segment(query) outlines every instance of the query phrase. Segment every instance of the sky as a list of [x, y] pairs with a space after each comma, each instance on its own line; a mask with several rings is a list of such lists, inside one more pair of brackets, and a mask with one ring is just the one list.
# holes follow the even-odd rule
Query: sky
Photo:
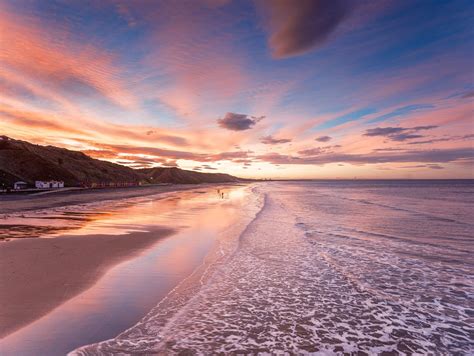
[[249, 178], [381, 178], [474, 178], [474, 46], [474, 1], [389, 0], [179, 0], [175, 1], [145, 0], [0, 0], [0, 134], [43, 145], [52, 145], [81, 151], [93, 157], [133, 167], [173, 166], [204, 172], [222, 172]]

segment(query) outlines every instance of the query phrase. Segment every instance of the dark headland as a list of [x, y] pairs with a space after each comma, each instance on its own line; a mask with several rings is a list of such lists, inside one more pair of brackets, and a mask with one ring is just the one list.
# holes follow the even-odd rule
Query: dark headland
[[47, 146], [37, 145], [24, 141], [17, 140], [3, 136], [0, 140], [0, 187], [12, 187], [15, 182], [22, 181], [33, 187], [35, 180], [52, 180], [63, 181], [66, 187], [76, 187], [94, 184], [128, 183], [139, 184], [169, 183], [176, 184], [224, 183], [244, 181], [241, 179], [227, 174], [217, 173], [207, 173], [184, 170], [176, 167], [159, 167], [139, 169], [135, 169], [125, 166], [92, 158], [83, 153], [53, 146]]

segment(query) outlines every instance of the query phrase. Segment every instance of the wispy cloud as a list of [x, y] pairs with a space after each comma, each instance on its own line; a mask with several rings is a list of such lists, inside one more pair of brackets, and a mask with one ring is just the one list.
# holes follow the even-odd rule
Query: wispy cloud
[[411, 105], [403, 106], [383, 115], [381, 115], [369, 121], [371, 123], [373, 123], [387, 120], [388, 119], [406, 116], [415, 112], [418, 112], [426, 110], [433, 109], [435, 105], [427, 104], [413, 104]]
[[322, 154], [332, 153], [334, 149], [343, 147], [340, 145], [329, 145], [331, 146], [317, 147], [298, 151], [298, 155], [299, 154], [303, 156], [314, 156]]
[[264, 144], [271, 145], [287, 143], [291, 142], [293, 140], [286, 138], [279, 138], [279, 139], [272, 137], [274, 136], [268, 135], [270, 136], [265, 136], [260, 139], [260, 142]]
[[465, 99], [474, 98], [474, 91], [469, 91], [471, 92], [468, 92], [462, 95], [462, 98]]
[[275, 164], [316, 165], [322, 165], [332, 163], [372, 164], [385, 163], [413, 162], [432, 163], [440, 163], [453, 162], [459, 160], [474, 159], [474, 148], [470, 147], [447, 149], [415, 151], [389, 152], [377, 152], [365, 154], [338, 154], [334, 153], [312, 156], [304, 157], [288, 155], [284, 155], [277, 153], [270, 153], [258, 156], [256, 157], [263, 161]]
[[154, 159], [159, 158], [169, 160], [188, 160], [198, 162], [234, 161], [238, 161], [249, 158], [251, 156], [251, 152], [243, 151], [233, 151], [214, 153], [205, 153], [175, 150], [155, 147], [137, 146], [114, 144], [108, 144], [90, 143], [96, 148], [86, 151], [97, 158], [104, 154], [104, 157], [113, 157], [115, 152], [115, 157], [119, 157], [122, 154], [128, 154], [152, 156]]
[[12, 126], [33, 128], [37, 130], [52, 131], [58, 133], [84, 134], [87, 132], [81, 129], [73, 127], [59, 118], [39, 112], [25, 111], [6, 106], [2, 106], [0, 103], [0, 118], [7, 122]]
[[26, 87], [38, 85], [55, 92], [57, 96], [69, 97], [75, 95], [86, 95], [95, 99], [102, 98], [114, 104], [124, 108], [132, 108], [137, 104], [136, 99], [127, 89], [120, 72], [114, 64], [115, 57], [108, 51], [86, 44], [70, 40], [70, 34], [64, 28], [59, 26], [45, 25], [32, 16], [22, 16], [3, 8], [0, 12], [0, 25], [2, 54], [0, 60], [3, 70], [0, 74], [7, 81], [14, 81], [18, 79], [17, 74], [21, 73], [21, 84]]
[[[472, 37], [469, 31], [473, 6], [462, 2], [446, 2], [424, 6], [411, 2], [334, 0], [267, 0], [245, 1], [216, 0], [148, 1], [92, 1], [86, 10], [77, 2], [55, 2], [54, 6], [38, 6], [37, 1], [3, 0], [0, 5], [0, 131], [5, 135], [34, 142], [81, 150], [95, 157], [136, 167], [183, 164], [202, 169], [203, 163], [237, 175], [248, 168], [248, 176], [266, 175], [269, 161], [300, 165], [319, 165], [318, 169], [283, 167], [287, 177], [334, 175], [334, 166], [321, 164], [342, 161], [345, 169], [337, 168], [337, 174], [351, 175], [355, 165], [363, 165], [368, 176], [377, 177], [380, 173], [374, 164], [380, 161], [388, 172], [407, 172], [396, 163], [402, 162], [428, 177], [472, 176], [471, 158], [461, 153], [473, 140], [472, 109], [473, 87], [470, 81]], [[433, 167], [437, 155], [456, 163], [443, 171]], [[249, 115], [242, 113], [265, 113], [269, 118]], [[328, 145], [334, 141], [341, 145]]]
[[431, 144], [441, 142], [450, 142], [466, 140], [470, 140], [474, 138], [474, 134], [469, 134], [467, 135], [458, 135], [446, 137], [427, 139], [429, 140], [407, 142], [410, 145], [416, 145]]
[[403, 166], [400, 168], [409, 169], [414, 169], [427, 168], [437, 170], [444, 169], [444, 167], [438, 164], [427, 164], [425, 165], [419, 165]]
[[431, 124], [426, 126], [419, 126], [410, 128], [398, 127], [379, 127], [366, 130], [365, 136], [381, 136], [386, 137], [393, 141], [404, 141], [424, 137], [424, 136], [417, 133], [420, 131], [430, 130], [439, 127]]

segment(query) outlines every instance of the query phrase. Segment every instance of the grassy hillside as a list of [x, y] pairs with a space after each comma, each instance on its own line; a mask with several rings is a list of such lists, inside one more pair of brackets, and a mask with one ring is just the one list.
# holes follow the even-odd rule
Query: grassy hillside
[[165, 168], [161, 167], [145, 169], [135, 169], [105, 161], [94, 159], [81, 152], [69, 150], [52, 146], [35, 145], [24, 141], [15, 140], [4, 136], [0, 138], [0, 185], [10, 186], [16, 181], [24, 181], [33, 185], [35, 180], [46, 180], [50, 179], [63, 180], [66, 186], [76, 186], [86, 183], [112, 182], [110, 183], [126, 182], [165, 183], [186, 184], [209, 183], [238, 182], [238, 178], [225, 174], [204, 173], [182, 170], [178, 168]]
[[213, 173], [205, 173], [192, 171], [188, 171], [173, 167], [172, 168], [156, 167], [157, 168], [141, 169], [137, 171], [144, 175], [149, 182], [174, 183], [179, 184], [202, 183], [204, 182], [209, 183], [238, 182], [240, 179], [227, 174]]

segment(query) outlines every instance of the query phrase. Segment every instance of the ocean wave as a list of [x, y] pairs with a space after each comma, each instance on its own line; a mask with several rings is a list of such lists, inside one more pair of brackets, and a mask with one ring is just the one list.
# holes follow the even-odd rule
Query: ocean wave
[[[430, 255], [438, 256], [443, 248], [436, 239], [427, 244], [412, 244], [409, 237], [399, 238], [391, 233], [400, 218], [394, 209], [380, 213], [380, 204], [366, 204], [375, 208], [359, 214], [357, 209], [348, 206], [342, 211], [339, 198], [313, 190], [310, 186], [281, 183], [254, 187], [254, 213], [233, 232], [238, 230], [211, 262], [184, 282], [137, 324], [114, 339], [75, 350], [71, 355], [111, 355], [120, 353], [195, 354], [254, 354], [261, 353], [284, 354], [370, 353], [466, 354], [474, 352], [471, 302], [474, 295], [473, 275], [469, 263], [451, 263], [449, 258], [425, 258]], [[419, 229], [425, 229], [424, 236], [437, 235], [434, 227], [427, 224], [422, 226], [406, 226], [405, 231], [416, 234]], [[459, 225], [449, 219], [438, 219], [443, 232], [453, 230]], [[375, 226], [384, 232], [370, 232], [367, 226]], [[416, 221], [408, 217], [402, 223]]]

